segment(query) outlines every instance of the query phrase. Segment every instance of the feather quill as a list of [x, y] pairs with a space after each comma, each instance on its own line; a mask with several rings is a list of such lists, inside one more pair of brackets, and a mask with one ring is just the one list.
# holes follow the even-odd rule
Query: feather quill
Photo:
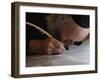
[[46, 35], [50, 38], [53, 38], [53, 36], [52, 36], [47, 32], [38, 26], [32, 23], [28, 22], [26, 22], [26, 24], [31, 26], [35, 28], [41, 32], [42, 33]]

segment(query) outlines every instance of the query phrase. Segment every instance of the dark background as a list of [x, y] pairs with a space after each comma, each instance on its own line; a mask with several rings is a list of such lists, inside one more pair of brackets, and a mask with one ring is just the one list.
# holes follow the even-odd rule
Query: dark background
[[[40, 27], [46, 31], [47, 31], [47, 22], [45, 18], [45, 17], [49, 15], [50, 14], [36, 13], [26, 13], [26, 21], [34, 24]], [[26, 25], [26, 38], [27, 40], [34, 39], [42, 39], [46, 38], [46, 36], [42, 34], [41, 33], [40, 31], [28, 25]]]

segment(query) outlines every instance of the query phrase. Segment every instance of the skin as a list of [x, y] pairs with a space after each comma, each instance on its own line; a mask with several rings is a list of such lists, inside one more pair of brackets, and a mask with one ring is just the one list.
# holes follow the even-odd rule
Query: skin
[[50, 15], [46, 17], [46, 18], [48, 25], [48, 29], [49, 33], [57, 39], [64, 43], [66, 46], [69, 46], [75, 42], [82, 41], [89, 33], [89, 28], [83, 28], [75, 23], [75, 21], [70, 17], [72, 16], [66, 15]]
[[29, 53], [33, 55], [49, 55], [62, 54], [65, 50], [64, 46], [63, 45], [60, 41], [57, 40], [52, 38], [47, 38], [49, 39], [41, 40], [31, 40], [29, 43]]

